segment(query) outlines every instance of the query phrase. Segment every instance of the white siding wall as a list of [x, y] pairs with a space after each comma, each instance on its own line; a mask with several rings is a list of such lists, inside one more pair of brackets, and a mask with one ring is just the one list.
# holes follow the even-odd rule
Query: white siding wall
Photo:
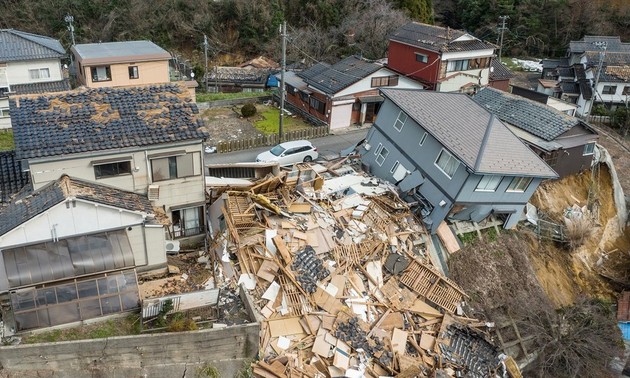
[[[49, 60], [36, 60], [7, 63], [7, 77], [10, 85], [19, 84], [24, 84], [40, 82], [58, 81], [63, 79], [62, 78], [61, 64], [59, 59], [53, 59]], [[50, 77], [36, 80], [31, 80], [29, 74], [29, 69], [40, 69], [43, 68], [48, 68], [50, 73]]]
[[399, 81], [397, 86], [393, 87], [381, 87], [384, 88], [419, 89], [423, 89], [422, 85], [415, 81], [407, 78], [397, 73], [386, 68], [382, 68], [372, 74], [335, 94], [335, 97], [341, 97], [372, 90], [376, 90], [380, 89], [371, 87], [371, 79], [374, 77], [380, 77], [394, 75], [399, 75]]
[[[11, 128], [11, 119], [8, 117], [0, 117], [0, 129], [4, 129]], [[8, 109], [9, 107], [9, 103], [8, 98], [2, 98], [4, 99], [0, 99], [0, 109]]]
[[[440, 83], [439, 82], [438, 89], [439, 92], [459, 92], [463, 86], [470, 83], [479, 84], [482, 86], [487, 86], [489, 79], [489, 68], [480, 70], [479, 69], [464, 71], [460, 71], [447, 73], [447, 76], [452, 75], [456, 75]], [[460, 72], [465, 74], [457, 75]]]

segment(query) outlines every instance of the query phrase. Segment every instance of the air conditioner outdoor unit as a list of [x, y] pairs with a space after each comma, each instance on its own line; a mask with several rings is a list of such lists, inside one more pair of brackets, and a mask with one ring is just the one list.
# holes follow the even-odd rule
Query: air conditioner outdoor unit
[[180, 241], [168, 240], [165, 242], [165, 247], [167, 254], [176, 254], [179, 252], [180, 248]]
[[147, 196], [150, 201], [154, 201], [159, 199], [159, 185], [149, 185], [148, 190]]

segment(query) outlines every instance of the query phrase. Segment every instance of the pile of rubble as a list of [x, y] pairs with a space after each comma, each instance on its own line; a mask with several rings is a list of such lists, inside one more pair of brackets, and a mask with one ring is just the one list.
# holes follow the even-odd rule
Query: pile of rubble
[[505, 357], [490, 343], [485, 322], [463, 316], [461, 305], [467, 294], [434, 267], [430, 251], [434, 246], [422, 223], [389, 185], [348, 166], [336, 169], [307, 164], [297, 164], [292, 171], [258, 181], [247, 187], [219, 190], [212, 188], [214, 194], [211, 215], [219, 209], [224, 227], [215, 226], [216, 251], [223, 262], [223, 276], [247, 287], [260, 316], [261, 325], [259, 361], [252, 365], [254, 377], [380, 377], [387, 376], [416, 377], [484, 377], [518, 375], [517, 369], [506, 368]]

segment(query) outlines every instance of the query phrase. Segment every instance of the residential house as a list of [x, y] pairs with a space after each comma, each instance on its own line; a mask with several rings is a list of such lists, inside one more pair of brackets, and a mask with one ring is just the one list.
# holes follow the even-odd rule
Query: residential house
[[[554, 96], [564, 99], [564, 97], [578, 106], [577, 113], [582, 116], [591, 114], [591, 109], [598, 106], [611, 110], [627, 106], [630, 87], [630, 43], [621, 42], [620, 36], [585, 36], [582, 40], [570, 42], [566, 58], [558, 60], [543, 60], [543, 79], [557, 81]], [[599, 68], [601, 62], [601, 71]]]
[[29, 174], [23, 170], [21, 164], [15, 157], [15, 150], [9, 151], [0, 151], [0, 205], [7, 203], [11, 200], [11, 197], [17, 193], [29, 183]]
[[11, 29], [0, 29], [0, 129], [6, 129], [11, 128], [11, 122], [8, 97], [12, 94], [19, 94], [38, 93], [69, 90], [69, 82], [64, 77], [61, 60], [66, 57], [66, 52], [58, 40], [52, 38]]
[[503, 64], [497, 59], [493, 57], [491, 63], [488, 86], [507, 92], [511, 91], [510, 90], [510, 79], [514, 78], [515, 76], [509, 68]]
[[487, 86], [490, 81], [492, 63], [496, 46], [492, 44], [481, 40], [463, 31], [415, 22], [410, 22], [400, 28], [390, 36], [388, 50], [388, 68], [422, 83], [430, 90], [441, 92], [473, 92], [479, 88]]
[[166, 255], [164, 251], [165, 235], [162, 222], [166, 219], [159, 209], [155, 209], [146, 196], [63, 175], [34, 191], [25, 191], [7, 207], [0, 209], [0, 299], [3, 303], [1, 311], [5, 334], [75, 322], [136, 309], [140, 306], [136, 272], [166, 268]]
[[447, 217], [462, 220], [480, 221], [493, 213], [504, 220], [504, 228], [511, 228], [517, 223], [527, 202], [543, 179], [559, 177], [550, 167], [524, 144], [493, 114], [478, 104], [467, 94], [389, 89], [380, 90], [385, 99], [378, 118], [367, 135], [367, 145], [363, 146], [362, 161], [371, 173], [398, 186], [404, 199], [418, 205], [418, 211], [431, 233], [435, 233], [440, 223]]
[[354, 56], [350, 56], [332, 65], [319, 63], [301, 72], [287, 72], [285, 76], [286, 98], [288, 103], [293, 105], [292, 109], [311, 116], [329, 125], [331, 130], [342, 128], [355, 124], [373, 123], [375, 119], [383, 99], [378, 92], [380, 88], [394, 87], [399, 88], [422, 89], [422, 85], [379, 64]]
[[577, 104], [560, 100], [542, 91], [537, 91], [521, 87], [514, 85], [510, 85], [508, 92], [540, 103], [545, 104], [570, 116], [575, 116], [577, 112]]
[[476, 102], [494, 114], [507, 125], [509, 129], [526, 144], [562, 177], [580, 172], [591, 167], [594, 154], [594, 150], [598, 135], [596, 131], [586, 123], [578, 118], [571, 116], [544, 104], [523, 97], [489, 88], [484, 88], [473, 97]]
[[11, 111], [14, 117], [14, 132], [16, 156], [29, 171], [33, 189], [38, 190], [65, 175], [147, 196], [154, 206], [161, 207], [171, 221], [168, 238], [173, 239], [204, 235], [204, 208], [203, 141], [207, 135], [201, 128], [204, 124], [198, 117], [197, 105], [190, 99], [188, 89], [183, 84], [165, 84], [123, 88], [82, 88], [64, 93], [11, 98]]
[[216, 67], [207, 75], [208, 85], [208, 91], [213, 92], [223, 92], [227, 93], [246, 92], [262, 92], [266, 90], [268, 84], [268, 80], [271, 75], [271, 70], [267, 68], [237, 67]]

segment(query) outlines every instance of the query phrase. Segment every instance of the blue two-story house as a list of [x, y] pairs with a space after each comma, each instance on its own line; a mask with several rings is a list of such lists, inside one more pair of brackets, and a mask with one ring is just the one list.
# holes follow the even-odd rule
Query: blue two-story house
[[362, 153], [362, 161], [372, 174], [396, 184], [405, 200], [417, 204], [417, 210], [431, 232], [435, 233], [440, 223], [447, 217], [454, 219], [480, 221], [493, 213], [504, 220], [504, 228], [512, 228], [521, 217], [524, 207], [542, 180], [559, 177], [550, 167], [524, 144], [496, 117], [465, 94], [383, 88], [381, 92], [385, 99], [376, 121], [368, 134]]

